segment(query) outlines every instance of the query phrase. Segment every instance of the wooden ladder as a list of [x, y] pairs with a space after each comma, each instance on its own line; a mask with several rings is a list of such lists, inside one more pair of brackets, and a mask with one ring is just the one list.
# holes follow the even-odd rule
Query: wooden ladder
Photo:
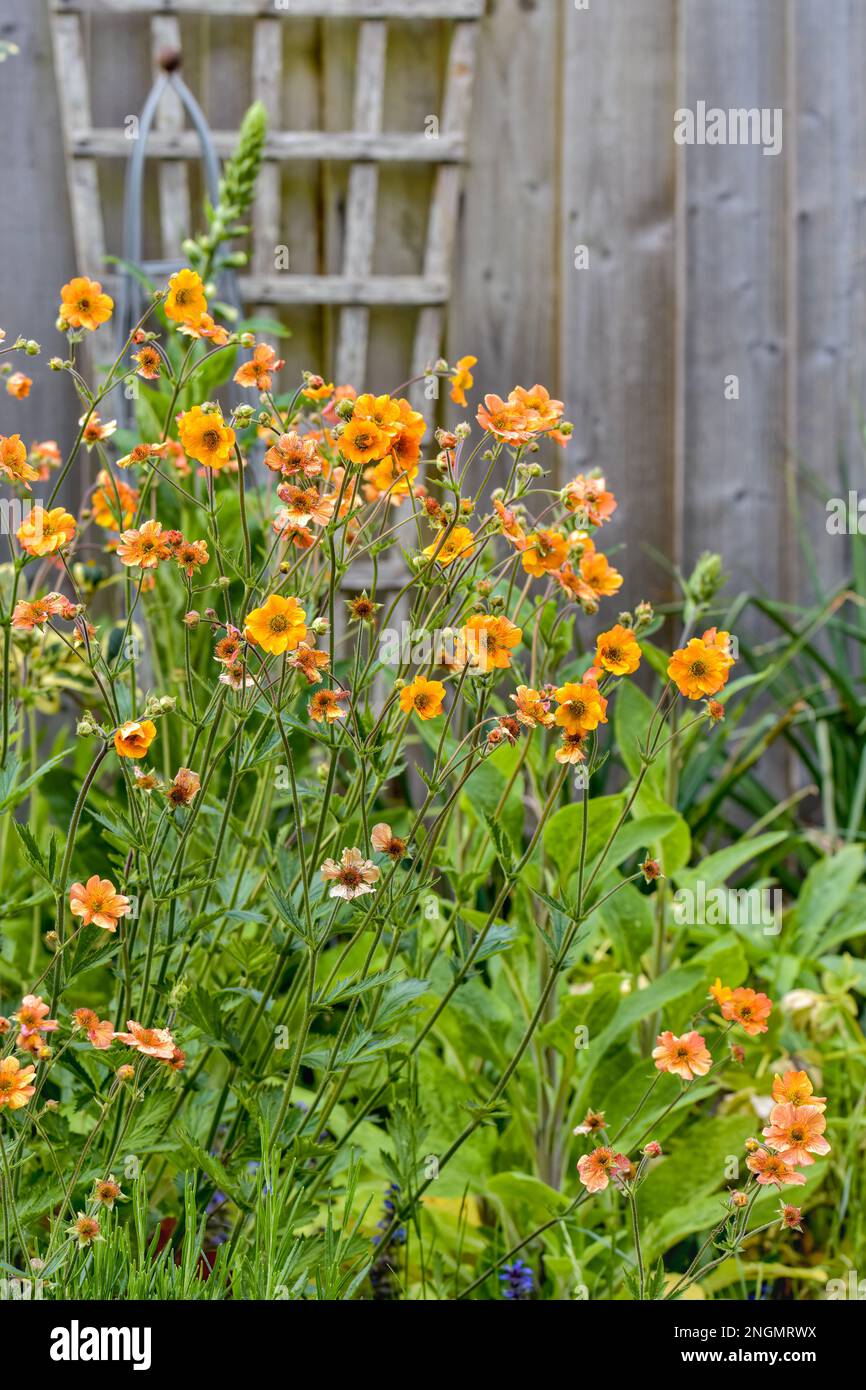
[[[106, 238], [99, 192], [98, 159], [127, 159], [131, 142], [121, 127], [99, 128], [93, 125], [83, 28], [86, 15], [149, 16], [152, 57], [181, 48], [180, 20], [187, 15], [249, 19], [253, 23], [252, 92], [266, 107], [269, 127], [253, 213], [251, 271], [239, 279], [242, 298], [255, 312], [275, 306], [327, 305], [339, 308], [333, 379], [363, 389], [366, 384], [370, 313], [374, 306], [417, 308], [410, 376], [422, 378], [441, 353], [471, 108], [479, 25], [487, 0], [50, 0], [52, 37], [65, 145], [77, 269], [103, 281], [116, 298], [118, 278], [105, 266]], [[352, 130], [338, 133], [284, 130], [281, 124], [280, 93], [284, 69], [281, 26], [295, 19], [348, 19], [359, 20]], [[269, 273], [280, 236], [280, 164], [294, 159], [350, 163], [341, 274]], [[388, 21], [445, 20], [453, 22], [437, 131], [400, 133], [383, 130]], [[422, 269], [419, 275], [373, 274], [380, 164], [435, 164]], [[192, 232], [187, 160], [199, 157], [198, 136], [185, 128], [184, 113], [175, 94], [167, 88], [147, 144], [148, 156], [158, 160], [161, 243], [166, 261], [177, 256], [182, 238]], [[382, 555], [375, 578], [377, 593], [385, 598], [402, 588], [406, 567], [397, 551]], [[342, 587], [346, 594], [373, 589], [372, 563], [357, 561]], [[215, 130], [211, 134], [217, 153], [223, 158], [234, 150], [237, 132]], [[424, 410], [424, 380], [410, 390], [414, 407]], [[398, 624], [407, 614], [402, 602], [394, 615]]]
[[[98, 186], [98, 159], [126, 159], [131, 145], [124, 129], [93, 127], [82, 20], [88, 14], [149, 16], [153, 55], [180, 48], [180, 18], [186, 15], [249, 17], [254, 22], [252, 91], [266, 106], [269, 128], [252, 221], [252, 270], [239, 281], [245, 302], [254, 306], [331, 305], [340, 307], [334, 379], [363, 387], [366, 373], [370, 311], [373, 306], [418, 308], [411, 365], [413, 376], [424, 374], [441, 351], [467, 139], [480, 19], [486, 0], [51, 0], [51, 26], [66, 152], [77, 270], [104, 280], [110, 290], [115, 279], [105, 267], [106, 239]], [[278, 27], [295, 19], [357, 18], [360, 22], [354, 85], [354, 128], [344, 133], [281, 130], [282, 41]], [[330, 275], [266, 273], [280, 239], [279, 165], [292, 159], [350, 162], [342, 273]], [[443, 19], [454, 21], [437, 132], [394, 133], [382, 130], [388, 20]], [[422, 272], [417, 275], [372, 274], [380, 164], [390, 162], [436, 164]], [[165, 258], [176, 257], [181, 239], [192, 231], [186, 160], [198, 156], [197, 136], [187, 129], [178, 99], [167, 90], [147, 146], [148, 155], [159, 160], [160, 228]], [[235, 148], [235, 131], [213, 131], [214, 146], [222, 157]]]

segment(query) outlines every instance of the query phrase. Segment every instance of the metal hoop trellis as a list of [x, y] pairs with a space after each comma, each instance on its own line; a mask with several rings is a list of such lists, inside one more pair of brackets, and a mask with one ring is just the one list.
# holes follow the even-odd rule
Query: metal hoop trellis
[[[215, 206], [219, 198], [220, 163], [206, 118], [197, 100], [178, 72], [179, 54], [170, 54], [163, 60], [163, 70], [157, 77], [147, 97], [138, 120], [137, 138], [133, 141], [125, 178], [121, 275], [117, 319], [118, 347], [124, 344], [146, 308], [146, 293], [140, 277], [161, 284], [185, 263], [182, 258], [144, 260], [142, 217], [144, 199], [144, 177], [148, 138], [152, 130], [160, 103], [168, 91], [172, 90], [190, 119], [199, 140], [205, 183], [210, 201]], [[219, 275], [218, 290], [219, 298], [240, 314], [241, 298], [236, 275], [229, 269]], [[118, 403], [117, 411], [121, 425], [129, 425], [133, 412], [133, 403], [124, 393], [122, 405]]]

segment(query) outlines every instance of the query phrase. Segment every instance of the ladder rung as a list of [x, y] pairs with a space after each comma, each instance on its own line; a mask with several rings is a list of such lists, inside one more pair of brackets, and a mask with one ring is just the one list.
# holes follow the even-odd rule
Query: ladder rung
[[446, 303], [448, 296], [448, 284], [446, 278], [417, 276], [395, 276], [377, 275], [361, 278], [338, 275], [306, 275], [285, 273], [268, 276], [249, 275], [240, 277], [241, 294], [246, 301], [252, 303], [299, 304], [419, 306]]
[[[466, 153], [466, 137], [458, 133], [444, 133], [434, 139], [418, 133], [316, 132], [273, 132], [267, 137], [264, 150], [265, 157], [276, 161], [325, 160], [336, 162], [451, 163], [462, 161]], [[127, 158], [133, 142], [119, 129], [93, 128], [72, 133], [69, 144], [75, 157]], [[152, 130], [147, 137], [147, 153], [149, 157], [164, 159], [191, 159], [199, 157], [201, 149], [198, 137], [193, 130], [177, 132]], [[214, 131], [211, 136], [217, 153], [222, 156], [231, 156], [238, 142], [235, 132]]]

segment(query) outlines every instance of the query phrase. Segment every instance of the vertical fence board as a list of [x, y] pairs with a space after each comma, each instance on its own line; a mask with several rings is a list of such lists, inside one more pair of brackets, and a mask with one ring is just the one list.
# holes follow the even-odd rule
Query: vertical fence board
[[559, 5], [527, 5], [518, 0], [498, 0], [482, 34], [475, 85], [470, 150], [448, 328], [448, 358], [472, 353], [480, 359], [474, 375], [479, 390], [506, 393], [514, 384], [555, 383], [557, 333], [555, 300], [561, 239], [557, 190]]
[[[675, 367], [674, 338], [675, 287], [674, 214], [675, 1], [623, 0], [612, 10], [573, 11], [566, 20], [563, 62], [564, 81], [560, 303], [561, 391], [576, 429], [565, 459], [572, 473], [600, 466], [621, 502], [609, 539], [631, 541], [622, 596], [627, 605], [643, 596], [656, 599], [670, 592], [667, 574], [640, 548], [642, 542], [670, 554], [673, 516], [672, 478]], [[575, 261], [585, 246], [589, 266], [577, 269]]]
[[[707, 145], [684, 146], [687, 210], [686, 242], [687, 318], [683, 390], [685, 394], [684, 559], [688, 566], [705, 547], [721, 551], [736, 588], [755, 587], [779, 595], [786, 589], [791, 546], [786, 503], [786, 237], [784, 154], [766, 157], [757, 145]], [[698, 100], [719, 108], [783, 107], [785, 88], [784, 4], [779, 0], [756, 6], [749, 0], [730, 0], [725, 8], [684, 0], [686, 83], [686, 106], [695, 110]], [[739, 377], [739, 400], [725, 400], [725, 377]]]
[[[863, 82], [863, 56], [866, 51], [866, 9], [856, 0], [843, 0], [835, 7], [833, 24], [810, 0], [798, 0], [796, 11], [796, 203], [798, 327], [796, 456], [799, 464], [799, 501], [806, 542], [812, 548], [819, 582], [828, 587], [841, 581], [849, 559], [845, 538], [827, 536], [825, 497], [843, 497], [847, 486], [863, 488], [864, 460], [861, 421], [866, 402], [866, 105]], [[800, 589], [807, 597], [811, 576], [805, 566]]]

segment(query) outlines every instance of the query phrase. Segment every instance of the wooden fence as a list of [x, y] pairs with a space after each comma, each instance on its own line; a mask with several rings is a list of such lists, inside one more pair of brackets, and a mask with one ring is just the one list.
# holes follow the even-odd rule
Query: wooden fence
[[[842, 572], [845, 541], [826, 534], [823, 494], [840, 495], [843, 464], [856, 488], [862, 477], [861, 413], [866, 396], [866, 8], [862, 0], [488, 0], [481, 35], [446, 340], [448, 355], [476, 354], [482, 390], [542, 381], [566, 401], [575, 436], [558, 464], [563, 478], [598, 464], [622, 500], [615, 535], [631, 547], [623, 603], [670, 592], [670, 580], [651, 552], [688, 566], [705, 547], [722, 551], [734, 584], [794, 600], [804, 585], [795, 524], [799, 513], [826, 578]], [[5, 0], [1, 36], [21, 49], [0, 66], [0, 121], [4, 130], [1, 325], [39, 337], [49, 354], [61, 344], [53, 325], [56, 292], [74, 268], [60, 126], [45, 0]], [[304, 4], [292, 3], [279, 16], [286, 30], [280, 95], [283, 127], [324, 131], [350, 128], [354, 88], [352, 20], [303, 18]], [[225, 19], [181, 14], [184, 74], [216, 129], [235, 127], [255, 92], [251, 14], [269, 11], [265, 0]], [[109, 11], [88, 16], [86, 38], [94, 125], [117, 131], [142, 103], [154, 72], [148, 15], [173, 8], [156, 0], [132, 20]], [[280, 174], [279, 228], [295, 271], [321, 275], [339, 267], [348, 165], [294, 161]], [[409, 20], [389, 35], [383, 128], [420, 131], [439, 112], [451, 21]], [[432, 166], [388, 164], [382, 170], [372, 271], [417, 276], [424, 261]], [[759, 144], [677, 144], [676, 111], [709, 109], [782, 111], [782, 149], [771, 155]], [[372, 308], [369, 385], [384, 390], [408, 375], [417, 310]], [[43, 358], [29, 402], [0, 401], [0, 430], [68, 438], [74, 403], [48, 379]], [[293, 335], [285, 350], [291, 367], [332, 368], [335, 348], [334, 308], [312, 304], [283, 311]], [[98, 174], [109, 250], [119, 250], [122, 171], [106, 162]], [[147, 236], [159, 237], [160, 207], [156, 188], [149, 200]]]

